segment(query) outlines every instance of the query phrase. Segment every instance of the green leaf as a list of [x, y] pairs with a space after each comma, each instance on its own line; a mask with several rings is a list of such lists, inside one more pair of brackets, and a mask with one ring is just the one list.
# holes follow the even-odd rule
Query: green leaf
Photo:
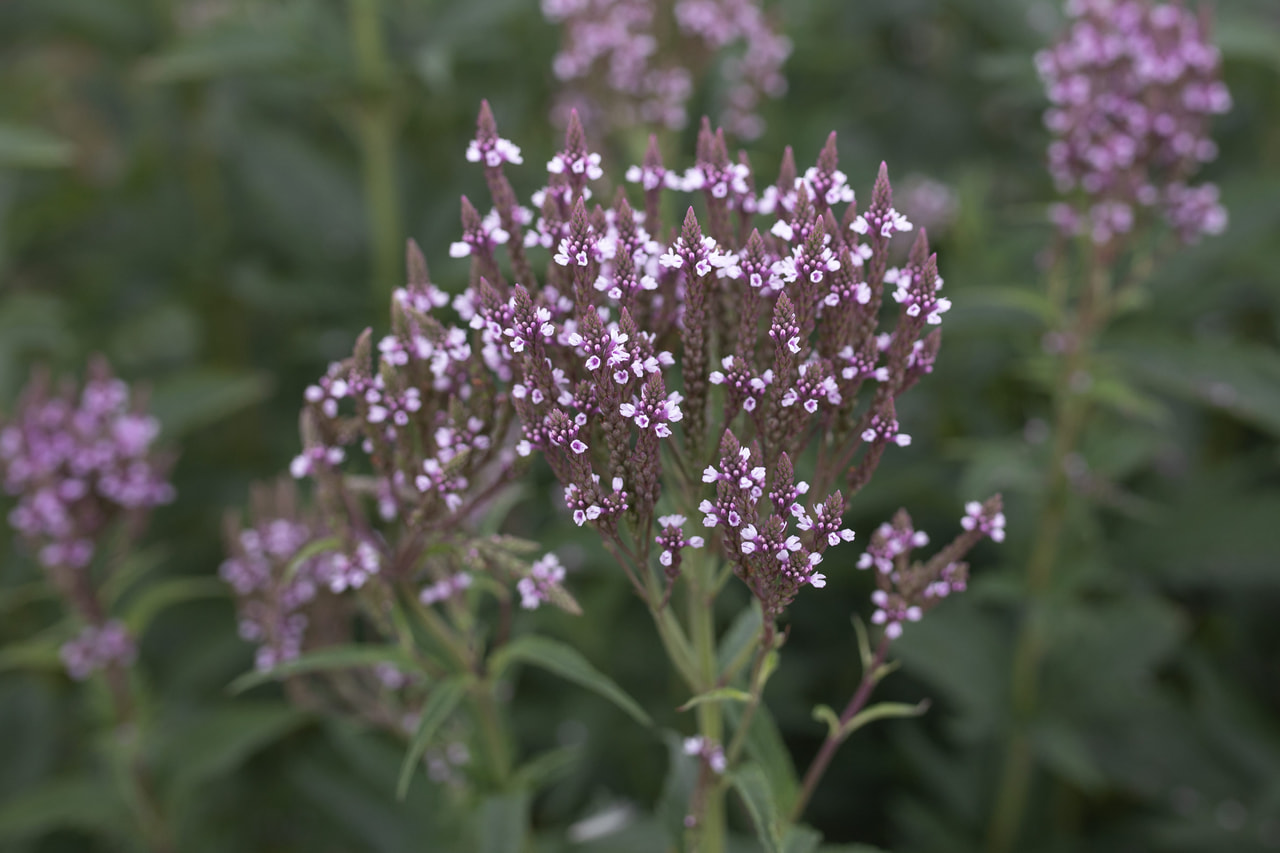
[[927, 711], [930, 704], [928, 700], [924, 700], [917, 704], [886, 702], [879, 703], [866, 708], [854, 716], [843, 728], [840, 733], [842, 739], [846, 738], [860, 728], [877, 720], [920, 716]]
[[470, 680], [461, 676], [453, 676], [434, 685], [422, 710], [414, 736], [402, 762], [397, 788], [397, 798], [403, 800], [407, 792], [415, 770], [436, 732], [451, 716], [465, 695]]
[[1211, 341], [1189, 344], [1185, 341], [1144, 339], [1129, 343], [1112, 355], [1133, 375], [1164, 392], [1222, 411], [1276, 435], [1280, 435], [1280, 354], [1270, 347], [1223, 341]]
[[169, 731], [157, 744], [158, 762], [167, 778], [167, 793], [172, 799], [195, 794], [208, 782], [232, 772], [258, 751], [299, 727], [308, 718], [305, 714], [286, 704], [274, 702], [248, 702], [242, 700], [204, 711]]
[[47, 670], [61, 670], [63, 666], [60, 656], [60, 646], [72, 636], [72, 624], [68, 621], [64, 621], [43, 632], [39, 635], [18, 643], [10, 644], [0, 649], [0, 672], [18, 669]]
[[185, 372], [173, 379], [155, 383], [151, 398], [151, 410], [161, 423], [167, 437], [177, 437], [216, 422], [267, 398], [272, 390], [272, 381], [268, 374], [231, 372], [215, 369], [204, 369]]
[[646, 726], [652, 725], [652, 720], [639, 704], [620, 688], [614, 681], [591, 665], [578, 651], [559, 641], [537, 636], [526, 636], [517, 639], [499, 650], [491, 657], [490, 665], [494, 674], [501, 674], [511, 663], [522, 662], [542, 668], [590, 690], [610, 700], [634, 719]]
[[202, 29], [142, 63], [138, 74], [144, 81], [163, 84], [210, 79], [234, 74], [259, 73], [277, 70], [296, 60], [300, 54], [298, 48], [282, 33], [264, 29], [255, 24]]
[[69, 165], [72, 161], [74, 149], [71, 143], [41, 129], [4, 122], [0, 122], [0, 168], [54, 168]]
[[1035, 725], [1031, 735], [1035, 751], [1045, 766], [1086, 792], [1097, 793], [1105, 788], [1106, 780], [1090, 753], [1086, 740], [1065, 723], [1042, 722]]
[[679, 733], [668, 729], [661, 732], [668, 751], [668, 767], [656, 809], [657, 816], [670, 842], [671, 849], [683, 851], [686, 829], [684, 823], [695, 787], [699, 769], [698, 761], [683, 752], [683, 736]]
[[707, 702], [740, 702], [745, 703], [751, 700], [751, 694], [739, 689], [730, 687], [722, 687], [695, 696], [676, 709], [682, 713]]
[[162, 546], [153, 547], [130, 552], [117, 569], [111, 573], [102, 588], [102, 596], [108, 608], [114, 611], [119, 600], [137, 583], [163, 562], [169, 555], [168, 549]]
[[745, 765], [733, 774], [732, 782], [734, 789], [738, 792], [751, 816], [758, 837], [769, 853], [781, 853], [781, 832], [778, 819], [778, 805], [773, 796], [773, 791], [763, 770], [756, 764], [750, 763]]
[[337, 537], [327, 537], [322, 539], [311, 541], [294, 555], [286, 568], [285, 576], [286, 580], [292, 580], [303, 563], [320, 554], [339, 549], [341, 543]]
[[0, 839], [13, 840], [35, 836], [57, 829], [78, 829], [92, 833], [127, 837], [130, 823], [127, 806], [120, 798], [115, 787], [106, 781], [88, 777], [75, 777], [50, 782], [12, 798], [0, 808]]
[[157, 615], [172, 605], [202, 599], [227, 597], [227, 586], [216, 578], [200, 577], [182, 577], [162, 580], [148, 585], [140, 594], [134, 597], [123, 616], [123, 620], [135, 637], [141, 637]]
[[323, 671], [389, 663], [405, 669], [415, 669], [415, 663], [404, 651], [395, 646], [358, 644], [327, 647], [306, 654], [268, 670], [246, 673], [233, 681], [227, 689], [232, 693], [239, 693], [268, 682], [290, 676]]
[[838, 714], [829, 706], [825, 704], [821, 704], [814, 707], [812, 714], [813, 718], [818, 721], [823, 723], [827, 726], [829, 738], [836, 738], [840, 737], [841, 727]]
[[529, 799], [527, 793], [516, 792], [489, 797], [482, 801], [477, 814], [479, 843], [479, 853], [523, 853], [528, 822]]
[[[782, 812], [789, 812], [798, 796], [799, 784], [790, 754], [768, 709], [762, 703], [752, 716], [744, 742], [745, 751], [762, 769], [773, 793], [773, 800]], [[735, 705], [726, 705], [725, 713], [731, 724], [736, 727], [741, 719], [740, 709]]]
[[722, 680], [727, 681], [733, 678], [750, 659], [751, 652], [758, 641], [763, 622], [761, 610], [757, 602], [753, 599], [751, 606], [739, 613], [722, 638], [717, 651], [717, 669]]
[[580, 745], [572, 745], [546, 751], [525, 763], [514, 773], [515, 785], [530, 790], [539, 790], [566, 775], [581, 761], [583, 750]]
[[781, 846], [782, 853], [815, 853], [823, 837], [818, 831], [806, 826], [793, 826], [788, 829]]

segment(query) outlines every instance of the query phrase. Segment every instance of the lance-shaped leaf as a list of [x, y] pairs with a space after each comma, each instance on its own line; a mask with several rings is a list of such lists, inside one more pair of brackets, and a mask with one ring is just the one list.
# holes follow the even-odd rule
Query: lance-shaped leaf
[[490, 668], [495, 675], [499, 675], [512, 663], [523, 662], [549, 671], [607, 698], [633, 718], [645, 726], [652, 725], [652, 720], [639, 704], [611, 679], [597, 669], [575, 649], [561, 642], [544, 637], [524, 636], [497, 651], [490, 660]]
[[769, 782], [760, 766], [753, 762], [744, 766], [733, 774], [732, 783], [750, 814], [759, 839], [769, 853], [782, 853], [782, 829], [779, 823], [778, 808]]
[[454, 676], [440, 682], [434, 686], [424, 706], [410, 746], [403, 759], [397, 787], [397, 798], [403, 800], [407, 792], [415, 769], [437, 731], [451, 716], [464, 696], [470, 679], [460, 676]]
[[730, 687], [722, 687], [695, 696], [676, 709], [682, 712], [687, 711], [699, 705], [709, 702], [736, 702], [745, 703], [751, 701], [751, 695], [745, 691]]
[[415, 663], [400, 647], [385, 645], [342, 645], [319, 649], [267, 670], [247, 673], [234, 680], [227, 689], [232, 693], [238, 693], [268, 682], [289, 676], [389, 663], [405, 669], [415, 669]]

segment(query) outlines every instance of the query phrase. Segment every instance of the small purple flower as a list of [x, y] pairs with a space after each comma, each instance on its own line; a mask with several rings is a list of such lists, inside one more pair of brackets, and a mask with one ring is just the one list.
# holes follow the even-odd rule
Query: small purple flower
[[123, 623], [113, 620], [100, 625], [88, 625], [73, 639], [65, 643], [60, 650], [60, 656], [69, 675], [73, 680], [82, 681], [89, 677], [93, 672], [113, 666], [127, 668], [135, 662], [137, 654], [136, 644]]
[[565, 569], [553, 553], [549, 553], [531, 565], [528, 576], [518, 581], [517, 590], [521, 597], [521, 606], [525, 609], [536, 609], [550, 598], [553, 590], [561, 584], [565, 577]]

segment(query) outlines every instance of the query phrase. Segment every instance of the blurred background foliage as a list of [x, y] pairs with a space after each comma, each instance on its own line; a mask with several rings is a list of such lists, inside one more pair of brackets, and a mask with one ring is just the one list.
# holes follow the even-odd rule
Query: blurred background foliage
[[[861, 537], [903, 504], [937, 539], [951, 536], [963, 499], [1004, 491], [1010, 541], [976, 553], [972, 588], [910, 628], [895, 649], [906, 664], [886, 698], [935, 700], [928, 716], [861, 731], [839, 756], [809, 815], [831, 842], [865, 842], [898, 852], [981, 850], [1010, 726], [1028, 731], [1037, 762], [1021, 849], [1038, 851], [1245, 851], [1280, 849], [1280, 268], [1280, 7], [1272, 0], [1223, 0], [1215, 29], [1236, 107], [1216, 128], [1223, 155], [1207, 174], [1222, 185], [1231, 230], [1167, 260], [1105, 338], [1090, 392], [1098, 408], [1081, 446], [1059, 572], [1047, 601], [1049, 644], [1038, 710], [1031, 720], [1011, 720], [1008, 677], [1030, 533], [1042, 481], [1051, 377], [1042, 251], [1049, 241], [1041, 91], [1030, 58], [1060, 26], [1060, 9], [1042, 0], [786, 0], [772, 5], [794, 43], [788, 96], [766, 106], [767, 134], [750, 148], [754, 166], [769, 181], [787, 143], [805, 165], [835, 128], [845, 171], [864, 194], [883, 158], [896, 179], [925, 175], [952, 188], [957, 214], [934, 235], [953, 308], [939, 365], [898, 413], [916, 443], [891, 457], [851, 511]], [[125, 378], [146, 383], [170, 443], [181, 448], [177, 503], [156, 515], [145, 556], [162, 576], [210, 578], [221, 560], [220, 517], [245, 501], [249, 482], [277, 474], [296, 450], [300, 391], [368, 325], [383, 324], [406, 236], [421, 242], [442, 286], [461, 288], [468, 265], [448, 259], [460, 194], [485, 198], [481, 176], [462, 161], [480, 98], [490, 98], [503, 133], [525, 147], [528, 168], [513, 174], [526, 195], [558, 137], [548, 122], [556, 34], [531, 0], [10, 0], [0, 5], [0, 408], [10, 407], [33, 362], [78, 371], [89, 353], [105, 352]], [[225, 685], [251, 665], [227, 599], [182, 603], [149, 620], [142, 645], [154, 763], [186, 851], [443, 851], [452, 814], [445, 794], [421, 781], [400, 804], [393, 793], [401, 745], [341, 722], [296, 714], [269, 688], [232, 700]], [[56, 605], [30, 593], [38, 569], [0, 532], [0, 850], [123, 850], [116, 804], [92, 743], [102, 699], [69, 680], [26, 642], [57, 622]], [[538, 824], [556, 828], [610, 808], [629, 818], [625, 830], [591, 843], [547, 842], [546, 850], [660, 850], [667, 747], [598, 699], [526, 675], [515, 725], [529, 747], [580, 744], [582, 758], [533, 807]], [[571, 641], [671, 725], [677, 694], [657, 664], [651, 627], [597, 547], [549, 508], [547, 481], [529, 489], [509, 525], [562, 553], [585, 616], [537, 615], [542, 630]], [[869, 584], [850, 567], [795, 605], [784, 662], [767, 695], [791, 753], [806, 762], [823, 735], [808, 709], [849, 695], [858, 677], [849, 614], [868, 611]], [[605, 146], [616, 177], [644, 137]], [[693, 131], [663, 141], [677, 166], [689, 165]]]

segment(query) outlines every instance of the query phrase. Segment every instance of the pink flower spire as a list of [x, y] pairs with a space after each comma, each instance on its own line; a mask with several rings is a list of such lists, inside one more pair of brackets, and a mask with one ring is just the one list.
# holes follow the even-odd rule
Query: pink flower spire
[[650, 0], [542, 0], [544, 17], [562, 27], [562, 44], [553, 61], [553, 73], [565, 86], [559, 109], [565, 116], [575, 107], [597, 131], [640, 124], [678, 130], [688, 123], [687, 104], [694, 93], [694, 81], [714, 62], [723, 75], [724, 97], [722, 120], [728, 130], [745, 139], [757, 138], [765, 128], [758, 111], [763, 99], [780, 97], [787, 89], [782, 67], [791, 52], [791, 42], [779, 33], [764, 14], [760, 0], [677, 0], [671, 5]]
[[1221, 80], [1221, 54], [1209, 40], [1208, 19], [1180, 5], [1148, 0], [1072, 0], [1066, 5], [1071, 24], [1055, 45], [1037, 55], [1036, 64], [1051, 103], [1044, 120], [1054, 139], [1048, 150], [1049, 169], [1060, 192], [1078, 194], [1079, 204], [1056, 206], [1051, 216], [1063, 231], [1088, 233], [1097, 244], [1105, 244], [1133, 230], [1148, 212], [1159, 212], [1184, 242], [1193, 242], [1203, 234], [1220, 234], [1228, 222], [1214, 185], [1191, 186], [1188, 182], [1201, 165], [1217, 158], [1217, 147], [1209, 135], [1210, 119], [1231, 109], [1231, 96]]

